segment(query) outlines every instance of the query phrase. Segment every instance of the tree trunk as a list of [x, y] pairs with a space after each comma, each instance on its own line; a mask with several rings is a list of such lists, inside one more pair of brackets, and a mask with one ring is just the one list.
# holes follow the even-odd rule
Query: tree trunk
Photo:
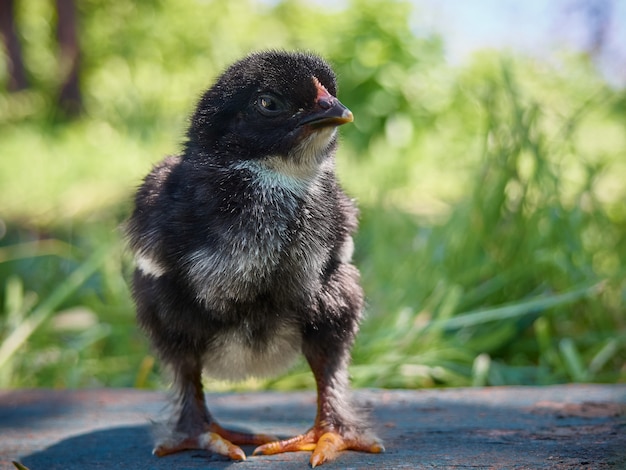
[[8, 78], [7, 89], [10, 91], [18, 91], [28, 87], [28, 83], [22, 55], [21, 47], [15, 25], [15, 4], [14, 0], [0, 0], [0, 33], [5, 46], [7, 57], [9, 77]]
[[58, 100], [59, 107], [68, 117], [79, 115], [83, 108], [82, 97], [80, 87], [80, 76], [79, 72], [80, 60], [80, 50], [77, 31], [77, 18], [75, 0], [56, 0], [56, 6], [58, 18], [57, 27], [57, 37], [59, 45], [59, 63], [61, 82]]

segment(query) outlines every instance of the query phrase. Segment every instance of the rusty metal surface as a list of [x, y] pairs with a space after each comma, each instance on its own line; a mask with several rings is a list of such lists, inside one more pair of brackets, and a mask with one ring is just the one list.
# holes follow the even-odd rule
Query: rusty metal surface
[[[365, 468], [388, 469], [406, 468], [539, 469], [626, 469], [626, 385], [565, 385], [545, 387], [515, 387], [410, 391], [362, 390], [356, 392], [357, 400], [369, 413], [388, 450], [383, 456], [346, 452], [334, 463], [322, 466], [327, 469]], [[42, 390], [0, 391], [0, 469], [14, 469], [11, 460], [17, 460], [31, 470], [128, 468], [133, 469], [218, 469], [235, 468], [239, 470], [308, 468], [309, 454], [304, 452], [271, 456], [249, 457], [245, 462], [233, 463], [200, 451], [190, 451], [161, 458], [151, 456], [151, 420], [162, 417], [166, 399], [164, 393], [133, 390], [103, 389], [68, 391]], [[208, 394], [209, 406], [221, 423], [254, 431], [287, 436], [304, 431], [314, 420], [315, 396], [312, 392], [268, 393]], [[243, 447], [249, 456], [252, 449]]]

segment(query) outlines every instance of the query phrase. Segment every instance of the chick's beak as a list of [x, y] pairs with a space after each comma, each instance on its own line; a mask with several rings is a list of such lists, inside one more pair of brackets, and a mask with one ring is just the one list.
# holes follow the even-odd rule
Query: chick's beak
[[306, 115], [299, 121], [299, 125], [303, 125], [307, 124], [315, 128], [331, 126], [337, 126], [354, 121], [352, 112], [343, 105], [340, 101], [335, 98], [326, 108], [318, 104], [317, 109], [311, 113]]
[[299, 122], [299, 125], [308, 125], [315, 128], [333, 126], [337, 126], [354, 121], [353, 113], [346, 107], [335, 97], [330, 94], [317, 78], [313, 77], [313, 81], [317, 89], [317, 95], [315, 104], [313, 110], [302, 117]]

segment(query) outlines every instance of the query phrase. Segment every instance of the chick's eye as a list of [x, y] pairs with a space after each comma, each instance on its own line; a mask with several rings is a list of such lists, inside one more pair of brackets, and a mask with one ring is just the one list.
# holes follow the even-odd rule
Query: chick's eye
[[270, 116], [274, 116], [280, 113], [284, 110], [284, 106], [280, 100], [275, 97], [265, 94], [259, 96], [257, 100], [257, 108], [263, 115]]
[[259, 103], [262, 108], [266, 110], [275, 110], [276, 108], [276, 103], [270, 98], [265, 96], [259, 98]]

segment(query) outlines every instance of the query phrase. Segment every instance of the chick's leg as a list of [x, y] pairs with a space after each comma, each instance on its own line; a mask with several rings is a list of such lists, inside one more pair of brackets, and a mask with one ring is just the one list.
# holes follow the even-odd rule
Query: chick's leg
[[362, 307], [362, 293], [358, 283], [358, 274], [352, 266], [344, 265], [334, 275], [330, 277], [318, 299], [314, 320], [304, 333], [303, 351], [313, 372], [317, 386], [317, 414], [313, 427], [304, 434], [285, 440], [269, 443], [256, 448], [253, 454], [272, 454], [284, 452], [313, 450], [310, 462], [313, 467], [335, 459], [342, 450], [351, 450], [374, 453], [384, 452], [383, 444], [376, 436], [368, 431], [364, 422], [353, 408], [349, 399], [348, 365], [350, 358], [350, 349], [357, 331]]
[[275, 437], [259, 434], [252, 434], [229, 430], [221, 427], [211, 415], [206, 406], [201, 381], [201, 367], [198, 363], [180, 365], [176, 370], [175, 382], [177, 387], [176, 398], [177, 416], [174, 420], [171, 433], [166, 437], [158, 442], [153, 453], [159, 457], [185, 450], [196, 449], [204, 450], [228, 457], [233, 460], [246, 460], [245, 452], [237, 445], [257, 445], [273, 441]]
[[[376, 436], [369, 432], [356, 416], [350, 405], [346, 400], [346, 387], [347, 383], [345, 369], [334, 373], [327, 380], [325, 377], [327, 370], [324, 365], [319, 369], [314, 368], [313, 362], [309, 360], [316, 376], [318, 392], [318, 407], [316, 419], [313, 427], [303, 434], [289, 439], [267, 443], [255, 449], [254, 454], [272, 454], [297, 451], [313, 451], [310, 461], [311, 466], [314, 467], [335, 459], [341, 451], [349, 450], [373, 453], [379, 453], [385, 451], [382, 443]], [[321, 362], [331, 363], [330, 359], [325, 359]]]

